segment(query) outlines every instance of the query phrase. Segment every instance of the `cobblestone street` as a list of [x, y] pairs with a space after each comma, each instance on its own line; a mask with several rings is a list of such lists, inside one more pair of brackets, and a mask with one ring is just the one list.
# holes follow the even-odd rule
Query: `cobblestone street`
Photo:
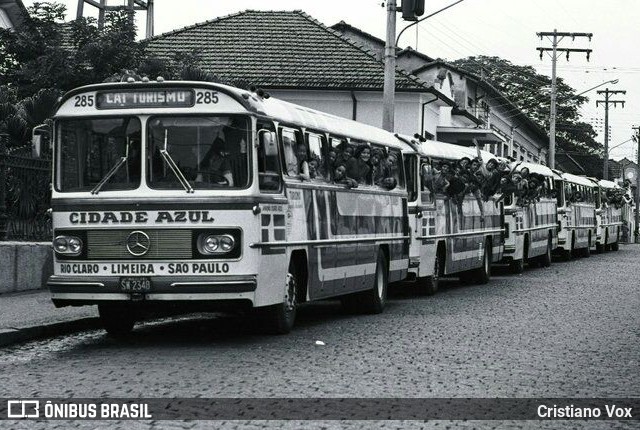
[[[637, 397], [640, 392], [640, 296], [636, 277], [639, 246], [625, 246], [619, 251], [554, 265], [547, 269], [530, 269], [518, 277], [498, 272], [487, 286], [460, 286], [456, 280], [446, 281], [443, 291], [432, 297], [417, 296], [410, 285], [395, 286], [385, 314], [373, 316], [345, 315], [337, 302], [316, 303], [302, 309], [297, 327], [291, 335], [275, 337], [256, 335], [241, 318], [202, 315], [140, 325], [129, 339], [116, 341], [97, 330], [4, 349], [0, 354], [0, 385], [6, 397], [603, 397]], [[512, 426], [536, 428], [543, 426], [573, 428], [571, 422], [518, 422]], [[373, 422], [328, 423], [329, 427], [370, 428]], [[228, 428], [273, 426], [276, 422], [246, 423], [228, 423]], [[591, 422], [592, 428], [617, 427], [625, 423]], [[86, 428], [111, 428], [105, 423], [75, 423]], [[278, 422], [283, 428], [297, 428], [308, 423]], [[191, 428], [195, 422], [170, 424], [180, 428]], [[377, 424], [388, 428], [407, 427], [389, 422]], [[122, 422], [122, 428], [132, 428], [143, 423]], [[22, 423], [15, 428], [33, 428], [33, 423]], [[157, 422], [159, 429], [171, 425], [167, 422]]]

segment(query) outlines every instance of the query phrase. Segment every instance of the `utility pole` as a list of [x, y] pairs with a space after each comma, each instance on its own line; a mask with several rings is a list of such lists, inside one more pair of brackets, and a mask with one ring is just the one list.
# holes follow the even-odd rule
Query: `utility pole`
[[385, 68], [383, 94], [383, 109], [382, 128], [390, 132], [394, 131], [395, 100], [396, 50], [395, 44], [396, 38], [396, 0], [387, 0], [387, 27], [385, 51]]
[[556, 64], [558, 57], [558, 53], [565, 53], [568, 62], [571, 52], [579, 52], [586, 53], [586, 57], [588, 62], [592, 49], [566, 48], [558, 48], [558, 44], [566, 37], [571, 37], [573, 41], [577, 37], [586, 37], [591, 41], [593, 33], [580, 33], [558, 32], [555, 28], [553, 32], [541, 32], [537, 33], [541, 40], [545, 37], [549, 38], [552, 44], [552, 48], [544, 47], [535, 48], [539, 51], [541, 61], [545, 52], [551, 52], [552, 64], [552, 85], [551, 94], [550, 121], [549, 160], [549, 167], [553, 169], [555, 165], [556, 104], [557, 93], [556, 82]]
[[640, 127], [632, 127], [636, 132], [634, 139], [637, 144], [637, 150], [636, 163], [638, 166], [636, 169], [636, 182], [635, 207], [635, 219], [634, 233], [635, 243], [640, 243], [640, 235], [639, 237], [640, 229], [640, 171], [638, 171], [640, 168]]
[[610, 95], [619, 94], [626, 94], [626, 90], [609, 90], [607, 87], [605, 90], [601, 90], [597, 91], [597, 94], [605, 94], [605, 100], [600, 100], [596, 101], [596, 108], [602, 103], [605, 107], [605, 122], [604, 126], [605, 128], [604, 151], [603, 175], [603, 179], [606, 180], [608, 179], [608, 167], [609, 151], [608, 147], [609, 137], [609, 120], [608, 122], [609, 105], [613, 104], [615, 108], [620, 103], [624, 109], [625, 101], [615, 100], [610, 100]]

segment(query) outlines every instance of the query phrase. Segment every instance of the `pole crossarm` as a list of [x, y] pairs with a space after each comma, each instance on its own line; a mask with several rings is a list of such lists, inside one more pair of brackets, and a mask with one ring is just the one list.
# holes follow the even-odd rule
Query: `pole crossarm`
[[588, 62], [593, 49], [573, 48], [552, 48], [538, 47], [536, 48], [540, 53], [541, 59], [545, 52], [552, 52], [554, 56], [557, 55], [558, 52], [565, 53], [568, 61], [571, 53], [586, 53], [586, 57]]
[[625, 104], [625, 101], [617, 100], [609, 100], [607, 101], [603, 100], [600, 100], [596, 101], [596, 107], [597, 107], [601, 104], [611, 104], [615, 107], [619, 104], [621, 104], [623, 108]]
[[555, 31], [553, 32], [540, 32], [536, 33], [540, 38], [554, 36], [559, 37], [570, 37], [575, 40], [576, 37], [587, 37], [590, 42], [593, 35], [593, 33], [566, 32], [559, 32]]

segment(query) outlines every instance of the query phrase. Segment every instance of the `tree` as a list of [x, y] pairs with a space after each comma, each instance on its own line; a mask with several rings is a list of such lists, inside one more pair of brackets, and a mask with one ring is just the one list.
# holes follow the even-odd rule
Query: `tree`
[[[526, 115], [548, 132], [549, 128], [550, 106], [551, 78], [545, 75], [538, 74], [533, 67], [514, 65], [510, 61], [497, 57], [477, 56], [455, 60], [452, 64], [476, 74], [498, 89]], [[557, 78], [557, 105], [556, 136], [558, 148], [566, 152], [575, 152], [602, 155], [603, 150], [602, 145], [595, 140], [596, 133], [591, 125], [580, 120], [579, 107], [587, 101], [587, 97], [576, 95], [575, 89], [565, 83], [562, 78]]]
[[32, 96], [42, 89], [54, 89], [66, 91], [79, 86], [102, 81], [123, 69], [136, 69], [144, 59], [144, 43], [136, 41], [136, 30], [134, 22], [128, 12], [122, 9], [108, 12], [104, 29], [98, 30], [94, 19], [79, 19], [68, 23], [64, 22], [66, 9], [64, 5], [51, 2], [36, 2], [29, 9], [29, 15], [24, 24], [13, 31], [0, 29], [0, 53], [4, 54], [0, 63], [0, 84], [15, 88], [19, 99]]

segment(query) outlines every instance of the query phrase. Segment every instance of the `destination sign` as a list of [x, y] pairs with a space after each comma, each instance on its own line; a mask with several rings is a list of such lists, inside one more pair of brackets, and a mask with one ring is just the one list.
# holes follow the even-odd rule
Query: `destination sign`
[[193, 107], [195, 104], [195, 94], [193, 90], [189, 89], [156, 89], [152, 90], [141, 90], [101, 91], [96, 94], [96, 107], [99, 109], [124, 109], [147, 108], [168, 108]]

